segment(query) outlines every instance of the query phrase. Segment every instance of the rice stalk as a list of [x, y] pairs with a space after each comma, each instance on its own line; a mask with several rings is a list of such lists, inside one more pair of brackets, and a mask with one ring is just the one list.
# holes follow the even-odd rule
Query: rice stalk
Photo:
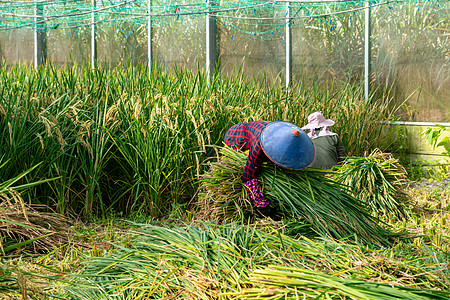
[[261, 173], [267, 196], [273, 199], [281, 210], [286, 214], [303, 218], [310, 222], [314, 230], [320, 234], [340, 239], [353, 239], [364, 244], [389, 245], [389, 240], [393, 235], [389, 230], [379, 226], [379, 221], [371, 217], [369, 213], [359, 205], [355, 198], [350, 195], [346, 188], [327, 178], [323, 172], [308, 170], [297, 172], [280, 170], [276, 168], [263, 169]]
[[367, 209], [370, 213], [377, 217], [390, 218], [401, 218], [406, 216], [406, 205], [408, 200], [405, 194], [401, 192], [401, 188], [406, 181], [406, 171], [400, 163], [389, 153], [382, 153], [379, 149], [375, 149], [370, 155], [363, 157], [348, 157], [343, 164], [336, 167], [337, 172], [332, 176], [335, 180], [348, 186], [353, 196], [357, 198]]
[[226, 295], [233, 299], [358, 299], [373, 300], [408, 299], [412, 300], [421, 299], [448, 299], [450, 292], [419, 289], [387, 284], [378, 282], [371, 282], [347, 278], [341, 278], [327, 275], [317, 271], [287, 267], [275, 266], [270, 266], [264, 269], [258, 269], [253, 271], [250, 276], [249, 281], [253, 287], [243, 289], [238, 293], [230, 293]]
[[[2, 249], [6, 252], [22, 248], [30, 244], [33, 246], [29, 249], [37, 253], [50, 251], [60, 244], [66, 244], [79, 243], [74, 241], [74, 235], [70, 229], [72, 225], [71, 221], [62, 215], [37, 210], [34, 206], [15, 204], [9, 204], [3, 201], [0, 205], [0, 234], [3, 240], [1, 243]], [[83, 243], [78, 245], [84, 247]]]
[[249, 217], [253, 211], [252, 205], [247, 196], [241, 180], [241, 175], [245, 161], [245, 156], [230, 156], [234, 153], [229, 148], [221, 148], [216, 161], [209, 162], [209, 170], [203, 174], [200, 178], [201, 185], [199, 189], [199, 199], [196, 205], [197, 211], [196, 216], [201, 220], [205, 220], [214, 221], [218, 223], [222, 223], [238, 219], [243, 219]]

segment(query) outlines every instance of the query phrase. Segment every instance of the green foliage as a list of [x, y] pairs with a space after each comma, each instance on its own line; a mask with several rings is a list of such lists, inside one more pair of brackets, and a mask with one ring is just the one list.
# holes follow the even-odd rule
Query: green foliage
[[434, 150], [438, 147], [444, 147], [445, 151], [440, 154], [448, 156], [450, 157], [450, 135], [449, 135], [442, 137], [443, 133], [450, 133], [450, 129], [449, 128], [439, 124], [436, 124], [437, 128], [431, 128], [433, 127], [428, 128], [424, 131], [421, 134], [426, 137], [428, 144], [432, 146]]
[[[427, 142], [430, 146], [432, 146], [433, 151], [440, 147], [443, 151], [439, 154], [449, 158], [450, 158], [450, 130], [449, 128], [439, 124], [434, 127], [429, 127], [420, 134], [425, 137]], [[440, 159], [429, 159], [424, 162], [420, 162], [413, 167], [413, 171], [417, 172], [418, 175], [422, 174], [422, 177], [428, 178], [430, 181], [437, 180], [441, 180], [446, 179], [449, 175], [449, 168], [448, 164]], [[420, 179], [420, 175], [415, 177]]]
[[426, 179], [431, 182], [444, 180], [448, 178], [450, 170], [448, 165], [437, 159], [428, 159], [426, 160], [417, 160], [413, 163], [409, 162], [409, 164], [405, 162], [405, 168], [408, 174], [408, 179], [412, 181], [419, 181], [423, 179]]

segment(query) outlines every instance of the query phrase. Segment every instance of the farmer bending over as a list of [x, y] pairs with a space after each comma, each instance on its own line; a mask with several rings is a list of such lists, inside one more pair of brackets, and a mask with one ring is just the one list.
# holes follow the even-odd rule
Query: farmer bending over
[[322, 113], [320, 111], [312, 113], [308, 117], [308, 124], [300, 129], [305, 130], [312, 141], [315, 149], [315, 156], [313, 161], [309, 167], [325, 170], [330, 169], [342, 161], [346, 155], [345, 148], [341, 140], [337, 134], [329, 130], [329, 127], [335, 124], [335, 122], [329, 119], [325, 119]]
[[314, 159], [314, 148], [312, 143], [306, 134], [298, 127], [291, 123], [283, 121], [257, 121], [246, 123], [240, 123], [233, 126], [227, 131], [224, 141], [226, 145], [236, 150], [249, 150], [249, 153], [242, 177], [242, 180], [247, 189], [247, 192], [254, 206], [261, 208], [268, 206], [269, 204], [261, 189], [261, 186], [257, 178], [261, 166], [263, 162], [269, 160], [279, 166], [287, 169], [298, 170], [308, 167]]

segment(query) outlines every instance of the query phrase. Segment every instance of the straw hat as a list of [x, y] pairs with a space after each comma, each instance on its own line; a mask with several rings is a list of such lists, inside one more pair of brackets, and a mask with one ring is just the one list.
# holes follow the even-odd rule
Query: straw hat
[[294, 170], [299, 170], [308, 167], [312, 162], [314, 158], [315, 152], [311, 139], [307, 136], [305, 132], [295, 125], [291, 123], [283, 121], [275, 121], [268, 124], [262, 131], [260, 140], [263, 151], [270, 160], [277, 165], [284, 168]]
[[314, 129], [323, 127], [327, 127], [331, 126], [335, 124], [335, 122], [329, 119], [325, 119], [325, 118], [322, 113], [323, 112], [318, 111], [313, 113], [308, 116], [308, 124], [301, 128], [302, 130], [309, 129]]

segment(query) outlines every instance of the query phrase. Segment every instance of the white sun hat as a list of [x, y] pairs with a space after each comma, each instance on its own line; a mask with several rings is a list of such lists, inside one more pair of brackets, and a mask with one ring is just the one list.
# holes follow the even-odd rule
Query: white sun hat
[[318, 111], [313, 113], [308, 116], [308, 124], [304, 126], [301, 128], [302, 130], [311, 129], [333, 126], [335, 122], [329, 119], [325, 119], [325, 118], [322, 113], [323, 112]]

